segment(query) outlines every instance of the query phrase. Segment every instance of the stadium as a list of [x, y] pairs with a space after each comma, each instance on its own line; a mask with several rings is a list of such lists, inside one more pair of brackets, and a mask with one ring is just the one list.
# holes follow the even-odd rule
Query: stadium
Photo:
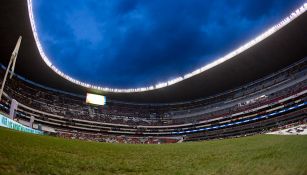
[[73, 76], [55, 65], [40, 32], [44, 23], [38, 20], [34, 0], [10, 0], [1, 2], [0, 13], [1, 25], [0, 30], [2, 35], [0, 43], [0, 76], [2, 88], [0, 94], [0, 174], [307, 174], [307, 95], [307, 3], [299, 4], [275, 23], [255, 37], [223, 55], [194, 69], [166, 80], [134, 86], [115, 86], [95, 83]]

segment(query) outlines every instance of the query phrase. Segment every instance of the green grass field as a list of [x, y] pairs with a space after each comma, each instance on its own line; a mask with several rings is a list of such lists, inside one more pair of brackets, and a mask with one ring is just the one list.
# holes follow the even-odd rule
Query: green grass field
[[283, 136], [261, 135], [236, 139], [229, 139], [212, 141], [162, 145], [144, 145], [112, 144], [89, 142], [73, 140], [67, 140], [53, 137], [32, 135], [1, 128], [0, 129], [0, 174], [35, 174], [39, 175], [48, 174], [127, 174], [225, 174], [274, 174], [278, 175], [287, 174], [292, 175], [307, 174], [307, 136]]

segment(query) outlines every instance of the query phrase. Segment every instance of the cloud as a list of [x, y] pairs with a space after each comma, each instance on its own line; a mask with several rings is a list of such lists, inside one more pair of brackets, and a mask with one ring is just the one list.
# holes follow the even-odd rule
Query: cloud
[[114, 87], [131, 87], [151, 85], [161, 81], [165, 81], [194, 70], [223, 55], [256, 36], [281, 19], [304, 2], [303, 0], [274, 0], [270, 1], [264, 0], [232, 0], [228, 1], [218, 0], [214, 1], [196, 0], [153, 0], [149, 1], [139, 0], [91, 0], [87, 1], [79, 0], [70, 1], [66, 0], [56, 0], [50, 1], [38, 0], [33, 2], [40, 39], [47, 54], [58, 68], [67, 74], [86, 82]]

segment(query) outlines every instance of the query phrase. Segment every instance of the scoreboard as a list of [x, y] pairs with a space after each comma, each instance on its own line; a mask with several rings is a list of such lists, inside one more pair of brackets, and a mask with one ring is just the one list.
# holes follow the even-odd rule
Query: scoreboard
[[101, 105], [105, 105], [106, 103], [106, 97], [104, 96], [95, 94], [87, 93], [86, 98], [86, 103], [90, 104]]

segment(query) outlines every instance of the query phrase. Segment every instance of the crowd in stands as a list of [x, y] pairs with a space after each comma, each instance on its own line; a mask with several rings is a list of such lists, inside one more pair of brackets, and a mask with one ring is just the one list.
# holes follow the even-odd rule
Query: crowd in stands
[[135, 136], [119, 135], [112, 135], [108, 134], [108, 135], [100, 133], [82, 132], [75, 130], [71, 131], [60, 129], [58, 130], [57, 131], [57, 136], [64, 138], [75, 139], [90, 141], [104, 142], [109, 143], [118, 143], [139, 144], [162, 144], [175, 143], [179, 143], [183, 141], [183, 137], [179, 136], [175, 137], [139, 137]]
[[[221, 95], [201, 100], [197, 102], [186, 103], [174, 105], [173, 104], [157, 105], [159, 106], [150, 105], [116, 104], [111, 102], [105, 106], [94, 106], [86, 104], [83, 98], [57, 93], [34, 87], [17, 79], [8, 82], [9, 86], [5, 90], [15, 99], [21, 103], [39, 110], [66, 117], [105, 122], [110, 123], [123, 123], [131, 125], [149, 125], [180, 124], [190, 122], [196, 122], [205, 119], [215, 118], [242, 111], [262, 105], [287, 95], [292, 94], [305, 88], [306, 86], [306, 80], [285, 89], [283, 88], [279, 91], [276, 90], [279, 87], [287, 85], [290, 79], [297, 79], [306, 76], [305, 64], [299, 66], [270, 77], [264, 80]], [[265, 94], [264, 99], [259, 97]], [[269, 94], [270, 89], [275, 90]], [[249, 101], [252, 101], [248, 105], [245, 104]]]
[[[106, 106], [95, 106], [86, 104], [83, 96], [64, 93], [36, 86], [30, 83], [15, 77], [7, 82], [5, 89], [8, 98], [2, 99], [0, 109], [5, 112], [8, 112], [8, 107], [11, 99], [15, 99], [21, 104], [21, 108], [18, 114], [24, 114], [35, 115], [41, 120], [48, 120], [50, 116], [56, 116], [62, 120], [65, 120], [65, 125], [73, 125], [76, 119], [89, 121], [106, 123], [107, 127], [114, 132], [119, 131], [124, 131], [128, 133], [132, 131], [138, 134], [148, 131], [155, 132], [165, 131], [169, 134], [187, 129], [183, 125], [174, 129], [150, 128], [152, 126], [167, 127], [167, 126], [191, 124], [188, 129], [196, 128], [206, 122], [212, 124], [226, 122], [237, 120], [247, 115], [254, 116], [270, 110], [274, 108], [292, 106], [300, 102], [305, 102], [307, 98], [305, 92], [307, 90], [306, 59], [304, 59], [299, 62], [284, 69], [274, 74], [232, 90], [206, 98], [187, 102], [162, 104], [139, 104], [109, 101]], [[112, 137], [106, 137], [107, 140], [103, 140], [103, 134], [98, 135], [98, 139], [107, 142], [117, 142], [138, 143], [134, 139], [116, 135]], [[84, 138], [92, 138], [93, 134], [76, 131], [70, 133], [61, 131], [61, 136], [70, 135], [69, 137]], [[144, 137], [144, 142], [150, 142], [160, 143], [164, 140], [154, 138]], [[300, 93], [304, 92], [297, 97], [283, 102], [278, 101]], [[109, 127], [107, 124], [118, 124], [119, 128], [115, 127]], [[131, 128], [121, 128], [120, 125], [125, 125]], [[54, 123], [59, 119], [52, 119]], [[79, 126], [88, 126], [83, 123]], [[148, 126], [148, 128], [140, 127], [138, 126]], [[1, 76], [4, 70], [0, 70]], [[95, 136], [90, 140], [95, 140]], [[136, 140], [140, 140], [140, 136]], [[170, 139], [180, 141], [178, 139]]]

